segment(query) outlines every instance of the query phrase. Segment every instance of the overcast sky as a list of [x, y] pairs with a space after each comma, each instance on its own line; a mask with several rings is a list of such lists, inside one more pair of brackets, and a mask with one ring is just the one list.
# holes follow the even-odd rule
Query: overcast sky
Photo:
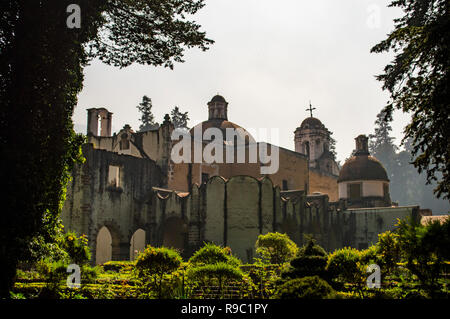
[[[153, 112], [158, 122], [175, 106], [190, 113], [190, 127], [208, 118], [207, 103], [216, 93], [223, 95], [228, 102], [228, 119], [245, 128], [279, 128], [279, 146], [294, 150], [293, 132], [309, 114], [306, 110], [310, 100], [316, 109], [313, 114], [330, 130], [337, 141], [337, 158], [342, 161], [349, 156], [354, 147], [354, 139], [357, 135], [373, 133], [376, 116], [388, 99], [388, 94], [381, 89], [381, 83], [374, 78], [392, 58], [392, 54], [370, 54], [371, 47], [384, 39], [393, 28], [393, 19], [402, 15], [398, 9], [387, 8], [388, 0], [316, 0], [312, 1], [294, 0], [206, 0], [206, 6], [193, 17], [216, 43], [207, 52], [195, 48], [186, 52], [185, 63], [175, 65], [174, 70], [157, 67], [134, 65], [122, 70], [94, 61], [85, 70], [84, 88], [80, 94], [73, 118], [77, 130], [86, 133], [87, 107], [105, 107], [113, 113], [113, 132], [128, 124], [137, 131], [140, 115], [136, 107], [145, 94], [153, 100]], [[397, 144], [401, 140], [403, 128], [408, 120], [409, 116], [396, 111], [392, 125]]]

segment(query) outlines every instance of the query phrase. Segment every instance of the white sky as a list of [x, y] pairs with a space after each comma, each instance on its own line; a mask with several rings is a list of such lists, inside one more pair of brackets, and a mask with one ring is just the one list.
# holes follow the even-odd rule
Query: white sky
[[[313, 114], [330, 130], [337, 141], [337, 158], [343, 162], [354, 148], [354, 138], [360, 134], [373, 134], [375, 117], [388, 100], [388, 93], [381, 91], [381, 83], [375, 80], [374, 75], [381, 73], [384, 67], [392, 58], [392, 54], [370, 54], [371, 47], [383, 39], [393, 28], [393, 19], [401, 15], [400, 10], [386, 7], [390, 0], [222, 0], [207, 0], [204, 8], [192, 18], [200, 24], [209, 38], [216, 41], [206, 53], [196, 48], [185, 52], [185, 63], [175, 65], [174, 70], [157, 67], [136, 65], [123, 69], [114, 68], [95, 61], [85, 69], [85, 81], [73, 118], [77, 130], [86, 133], [87, 107], [105, 107], [113, 113], [113, 132], [128, 124], [137, 131], [140, 115], [136, 107], [141, 101], [143, 94], [152, 98], [155, 119], [161, 124], [164, 116], [176, 105], [183, 111], [189, 111], [191, 127], [208, 118], [207, 103], [216, 93], [223, 95], [228, 102], [228, 119], [245, 128], [279, 128], [279, 146], [294, 150], [293, 132], [309, 114], [306, 110], [310, 100], [316, 109]], [[401, 140], [403, 128], [410, 117], [406, 115], [396, 111], [392, 125], [397, 144]]]

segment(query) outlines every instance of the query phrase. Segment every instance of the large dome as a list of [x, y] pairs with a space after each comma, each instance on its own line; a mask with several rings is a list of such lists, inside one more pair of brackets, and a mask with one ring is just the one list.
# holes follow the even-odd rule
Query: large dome
[[[222, 133], [223, 138], [225, 144], [230, 145], [234, 145], [234, 138], [230, 136], [227, 137], [227, 129], [232, 129], [230, 133], [233, 132], [237, 135], [237, 142], [236, 140], [237, 145], [240, 145], [252, 143], [256, 143], [256, 142], [252, 135], [246, 130], [240, 126], [232, 122], [226, 120], [220, 119], [211, 119], [198, 124], [194, 127], [189, 130], [190, 134], [195, 138], [194, 134], [195, 130], [201, 126], [202, 132], [202, 139], [205, 141], [209, 141], [203, 138], [204, 133], [207, 129], [212, 128], [218, 128]], [[212, 138], [215, 139], [216, 137]]]
[[362, 154], [353, 156], [343, 165], [340, 171], [338, 182], [362, 180], [374, 180], [389, 181], [386, 170], [380, 162], [374, 157], [367, 154]]

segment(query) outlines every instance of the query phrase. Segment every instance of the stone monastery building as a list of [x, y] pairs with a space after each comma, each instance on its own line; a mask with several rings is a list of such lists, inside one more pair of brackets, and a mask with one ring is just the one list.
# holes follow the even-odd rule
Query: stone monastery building
[[[252, 262], [255, 256], [254, 247], [258, 235], [274, 231], [286, 233], [299, 245], [304, 244], [304, 235], [311, 235], [328, 251], [347, 246], [363, 249], [376, 242], [378, 234], [394, 228], [398, 218], [410, 217], [420, 218], [421, 212], [418, 206], [397, 207], [390, 199], [388, 174], [380, 162], [369, 154], [367, 136], [359, 135], [356, 139], [356, 152], [340, 169], [330, 151], [330, 133], [320, 120], [311, 116], [305, 119], [294, 132], [295, 151], [266, 143], [258, 143], [247, 130], [227, 119], [228, 102], [221, 95], [215, 95], [208, 104], [208, 119], [188, 130], [175, 129], [167, 114], [162, 124], [137, 133], [127, 124], [118, 132], [111, 135], [112, 113], [103, 108], [88, 108], [88, 143], [82, 147], [86, 161], [74, 169], [62, 215], [63, 223], [67, 229], [87, 235], [92, 252], [92, 263], [102, 263], [108, 260], [130, 260], [147, 245], [175, 247], [186, 257], [206, 242], [231, 247], [233, 253], [246, 262]], [[197, 154], [213, 154], [214, 162]], [[277, 170], [268, 170], [275, 160]], [[185, 161], [174, 160], [176, 155]]]

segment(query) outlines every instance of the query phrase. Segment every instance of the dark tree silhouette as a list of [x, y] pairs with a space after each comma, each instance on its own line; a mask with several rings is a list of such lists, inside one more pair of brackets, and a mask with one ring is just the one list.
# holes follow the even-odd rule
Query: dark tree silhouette
[[413, 163], [419, 172], [426, 171], [427, 175], [427, 182], [438, 181], [435, 193], [437, 197], [450, 198], [450, 161], [449, 120], [448, 113], [450, 109], [449, 87], [450, 57], [449, 51], [450, 35], [450, 7], [448, 0], [396, 0], [391, 2], [390, 7], [400, 7], [404, 12], [404, 16], [395, 20], [395, 28], [386, 38], [370, 50], [377, 53], [394, 50], [395, 55], [394, 60], [384, 68], [384, 73], [376, 77], [383, 83], [383, 89], [390, 92], [391, 100], [384, 109], [387, 119], [391, 119], [393, 110], [398, 109], [412, 114], [411, 122], [405, 127], [405, 138], [412, 138], [412, 144]]
[[2, 162], [0, 177], [3, 182], [3, 192], [2, 213], [0, 219], [0, 258], [2, 265], [0, 276], [0, 297], [8, 296], [13, 283], [18, 262], [22, 258], [31, 240], [37, 236], [43, 236], [46, 240], [51, 241], [58, 227], [59, 214], [64, 200], [65, 190], [74, 162], [82, 159], [80, 146], [84, 141], [83, 137], [74, 133], [71, 119], [83, 81], [83, 67], [94, 57], [112, 65], [122, 67], [137, 63], [173, 68], [174, 62], [181, 62], [185, 48], [195, 47], [206, 50], [212, 41], [206, 38], [199, 25], [187, 18], [198, 11], [204, 5], [202, 0], [166, 0], [156, 1], [134, 0], [76, 0], [81, 10], [80, 28], [69, 28], [67, 8], [74, 1], [68, 0], [48, 0], [38, 1], [16, 0], [1, 0], [0, 8], [0, 146]]

